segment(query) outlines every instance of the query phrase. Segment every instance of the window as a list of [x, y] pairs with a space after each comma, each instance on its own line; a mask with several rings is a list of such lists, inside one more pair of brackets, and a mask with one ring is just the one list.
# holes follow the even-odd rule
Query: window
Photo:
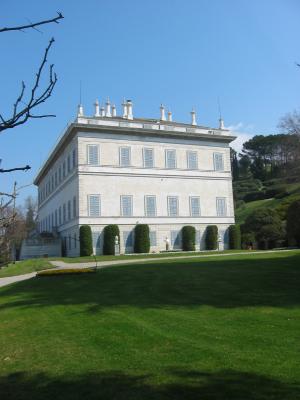
[[69, 200], [67, 204], [67, 208], [68, 220], [71, 220], [71, 201]]
[[64, 160], [63, 165], [63, 178], [65, 178], [66, 174], [66, 165]]
[[128, 195], [122, 195], [121, 198], [121, 215], [124, 216], [128, 216], [126, 217], [132, 216], [132, 196]]
[[187, 168], [192, 170], [194, 169], [198, 169], [198, 156], [196, 151], [187, 151]]
[[214, 153], [214, 170], [217, 171], [223, 171], [224, 169], [224, 167], [223, 154], [219, 153]]
[[77, 237], [75, 232], [74, 237], [74, 247], [76, 250], [77, 246]]
[[124, 246], [125, 248], [132, 247], [133, 245], [133, 232], [131, 231], [124, 231], [123, 234], [123, 240]]
[[68, 237], [69, 244], [69, 248], [71, 251], [71, 236]]
[[190, 197], [190, 215], [193, 216], [200, 216], [200, 197]]
[[72, 154], [72, 165], [74, 169], [76, 165], [76, 149], [73, 149]]
[[55, 213], [55, 226], [59, 225], [58, 224], [58, 213], [56, 208]]
[[168, 215], [172, 217], [177, 216], [178, 216], [178, 197], [176, 196], [169, 196], [168, 199]]
[[222, 217], [226, 216], [227, 215], [226, 204], [226, 199], [224, 198], [217, 198], [216, 200], [216, 204], [217, 216]]
[[59, 168], [59, 183], [60, 183], [62, 179], [61, 166]]
[[156, 231], [150, 231], [149, 234], [150, 241], [150, 245], [151, 247], [153, 246], [157, 246]]
[[62, 214], [61, 205], [59, 208], [59, 225], [61, 225], [62, 221]]
[[67, 170], [69, 174], [71, 170], [71, 160], [70, 155], [68, 155], [67, 160]]
[[119, 158], [120, 156], [119, 162], [120, 166], [124, 167], [129, 166], [130, 166], [131, 160], [130, 147], [121, 147], [120, 149]]
[[101, 208], [100, 199], [100, 195], [90, 195], [88, 196], [89, 210], [89, 216], [92, 217], [97, 217], [101, 215]]
[[63, 222], [66, 222], [66, 204], [63, 204]]
[[176, 152], [177, 151], [168, 149], [166, 150], [165, 151], [165, 162], [166, 168], [175, 169], [176, 167]]
[[58, 179], [56, 178], [58, 178], [57, 174], [57, 170], [55, 173], [55, 187], [57, 187], [58, 183]]
[[156, 216], [156, 196], [145, 196], [145, 215], [151, 217]]
[[171, 231], [171, 244], [173, 248], [180, 248], [181, 246], [181, 235], [180, 231]]
[[143, 157], [144, 167], [147, 168], [153, 168], [154, 166], [154, 152], [152, 148], [144, 148], [143, 151]]
[[99, 146], [97, 145], [89, 145], [87, 146], [88, 158], [88, 164], [91, 165], [99, 165]]
[[76, 196], [74, 196], [73, 199], [73, 218], [75, 218], [77, 213], [76, 206]]
[[52, 175], [51, 180], [51, 191], [55, 190], [54, 189], [54, 175]]

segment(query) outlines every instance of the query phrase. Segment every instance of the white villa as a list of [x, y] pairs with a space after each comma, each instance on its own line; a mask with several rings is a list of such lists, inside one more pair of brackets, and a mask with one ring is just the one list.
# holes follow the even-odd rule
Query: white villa
[[39, 210], [38, 215], [40, 232], [56, 232], [64, 240], [67, 256], [79, 256], [79, 227], [84, 224], [90, 225], [92, 230], [94, 251], [97, 255], [102, 253], [103, 229], [107, 224], [117, 224], [120, 229], [120, 253], [133, 252], [133, 232], [136, 224], [143, 223], [148, 224], [150, 228], [151, 251], [166, 250], [166, 242], [170, 243], [170, 249], [181, 249], [181, 228], [187, 224], [196, 227], [196, 249], [205, 250], [205, 230], [208, 225], [217, 225], [219, 230], [219, 250], [227, 247], [227, 227], [235, 222], [234, 213], [229, 143], [235, 139], [225, 127], [221, 118], [218, 129], [197, 125], [195, 111], [191, 111], [191, 124], [173, 122], [171, 112], [166, 112], [164, 106], [160, 106], [160, 119], [133, 118], [132, 103], [129, 99], [123, 103], [122, 116], [117, 116], [116, 107], [107, 101], [104, 107], [100, 107], [97, 100], [95, 104], [95, 112], [93, 116], [85, 116], [82, 105], [79, 106], [77, 118], [69, 125], [39, 172], [34, 182], [38, 187]]

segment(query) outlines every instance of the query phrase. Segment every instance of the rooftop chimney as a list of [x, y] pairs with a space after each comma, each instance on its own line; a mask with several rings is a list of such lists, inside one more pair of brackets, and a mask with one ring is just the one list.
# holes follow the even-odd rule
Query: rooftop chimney
[[160, 109], [160, 120], [165, 121], [166, 119], [165, 113], [165, 109], [163, 105], [164, 104], [161, 104]]
[[117, 116], [116, 109], [116, 107], [113, 103], [112, 108], [112, 116], [115, 117]]
[[168, 116], [168, 121], [170, 121], [171, 123], [172, 119], [172, 112], [169, 110], [167, 114]]
[[106, 111], [105, 116], [107, 117], [111, 117], [111, 104], [109, 100], [110, 99], [107, 99], [106, 106]]
[[191, 124], [192, 125], [197, 125], [196, 118], [196, 113], [194, 109], [192, 109], [191, 114], [191, 119], [192, 117]]
[[127, 118], [127, 113], [128, 115], [127, 108], [127, 104], [124, 98], [122, 105], [123, 109], [123, 113], [122, 118]]
[[132, 101], [131, 100], [127, 100], [127, 119], [128, 119], [132, 120], [133, 118], [132, 103]]
[[99, 110], [99, 103], [97, 98], [94, 104], [95, 108], [95, 112], [94, 116], [97, 117], [101, 116], [100, 115]]
[[219, 122], [219, 129], [223, 130], [224, 128], [225, 130], [224, 122], [222, 118], [223, 117], [220, 117]]
[[80, 117], [84, 116], [84, 112], [82, 104], [80, 104], [79, 103], [78, 108], [77, 116]]

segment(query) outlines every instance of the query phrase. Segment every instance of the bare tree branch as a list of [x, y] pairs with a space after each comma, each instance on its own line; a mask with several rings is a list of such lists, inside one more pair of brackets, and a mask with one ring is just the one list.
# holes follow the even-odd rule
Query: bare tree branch
[[38, 26], [47, 24], [52, 23], [59, 23], [59, 19], [60, 20], [64, 18], [61, 12], [57, 12], [58, 16], [54, 18], [34, 23], [30, 23], [30, 24], [13, 27], [8, 27], [0, 28], [0, 33], [10, 31], [22, 31], [26, 29], [35, 28]]
[[[4, 173], [16, 171], [26, 171], [32, 168], [28, 165], [24, 166], [26, 167], [19, 167], [8, 169], [0, 169], [0, 173]], [[1, 196], [1, 192], [0, 194]]]
[[44, 52], [44, 56], [36, 74], [36, 78], [33, 86], [31, 90], [31, 94], [29, 99], [26, 103], [25, 107], [19, 110], [20, 103], [23, 103], [23, 99], [25, 92], [26, 87], [24, 82], [22, 82], [20, 95], [18, 97], [13, 107], [12, 116], [6, 120], [0, 113], [0, 133], [5, 130], [13, 128], [17, 126], [25, 123], [28, 119], [35, 118], [55, 117], [56, 116], [51, 114], [43, 115], [33, 115], [32, 110], [38, 106], [43, 103], [50, 97], [55, 86], [57, 82], [57, 77], [55, 72], [53, 72], [53, 64], [50, 65], [49, 72], [49, 82], [47, 87], [39, 94], [37, 93], [43, 71], [47, 62], [47, 57], [50, 49], [54, 42], [54, 38], [52, 38]]

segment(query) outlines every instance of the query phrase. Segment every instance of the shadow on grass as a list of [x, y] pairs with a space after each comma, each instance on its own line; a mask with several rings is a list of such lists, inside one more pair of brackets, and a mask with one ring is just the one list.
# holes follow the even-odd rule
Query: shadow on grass
[[295, 400], [300, 399], [300, 385], [293, 383], [284, 383], [262, 376], [254, 374], [230, 371], [221, 371], [217, 373], [203, 373], [196, 371], [180, 371], [172, 370], [170, 374], [170, 383], [163, 383], [159, 385], [151, 383], [151, 376], [132, 376], [117, 372], [88, 374], [80, 376], [62, 377], [51, 377], [43, 373], [35, 375], [24, 373], [17, 373], [6, 376], [0, 378], [0, 395], [2, 400], [77, 400], [81, 399], [96, 400], [126, 400], [130, 399], [145, 400], [163, 400], [167, 399], [178, 400], [193, 400], [197, 399], [206, 400], [286, 400]]
[[105, 307], [122, 306], [130, 306], [142, 308], [151, 308], [168, 306], [187, 307], [205, 305], [223, 308], [243, 307], [254, 306], [291, 307], [300, 305], [300, 255], [286, 255], [279, 257], [273, 255], [235, 259], [208, 259], [204, 261], [186, 260], [174, 260], [162, 263], [127, 265], [100, 270], [97, 274], [81, 276], [42, 277], [1, 288], [0, 309], [19, 307], [40, 307], [58, 305], [86, 305], [89, 311], [98, 311]]

